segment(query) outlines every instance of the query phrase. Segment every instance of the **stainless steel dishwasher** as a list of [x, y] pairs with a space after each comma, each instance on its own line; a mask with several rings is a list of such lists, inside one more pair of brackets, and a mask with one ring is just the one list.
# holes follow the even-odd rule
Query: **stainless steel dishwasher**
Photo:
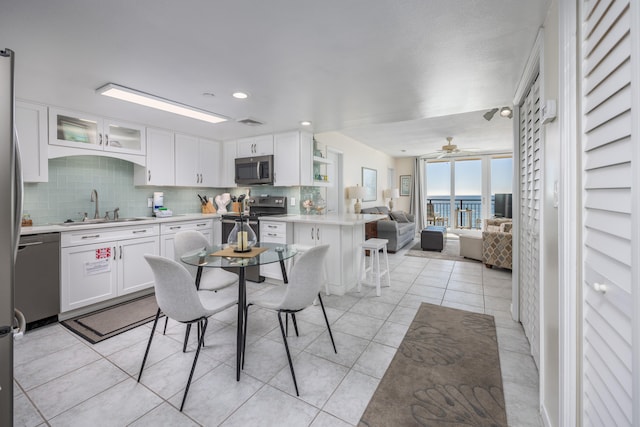
[[27, 324], [27, 330], [57, 321], [60, 310], [60, 233], [45, 233], [43, 234], [27, 235], [21, 236], [18, 248], [15, 270], [14, 305], [24, 314]]

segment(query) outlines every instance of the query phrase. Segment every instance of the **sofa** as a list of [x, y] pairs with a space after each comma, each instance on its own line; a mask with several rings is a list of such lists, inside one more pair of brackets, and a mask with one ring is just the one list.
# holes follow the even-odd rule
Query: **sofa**
[[512, 270], [512, 228], [513, 224], [511, 219], [507, 218], [497, 218], [495, 219], [489, 219], [485, 220], [485, 226], [482, 235], [482, 261], [489, 269], [493, 266]]
[[378, 206], [376, 207], [365, 208], [360, 211], [365, 214], [381, 214], [388, 215], [389, 219], [386, 219], [377, 221], [377, 238], [388, 239], [387, 252], [394, 253], [413, 241], [415, 237], [415, 219], [414, 215], [399, 211], [391, 211], [385, 206]]

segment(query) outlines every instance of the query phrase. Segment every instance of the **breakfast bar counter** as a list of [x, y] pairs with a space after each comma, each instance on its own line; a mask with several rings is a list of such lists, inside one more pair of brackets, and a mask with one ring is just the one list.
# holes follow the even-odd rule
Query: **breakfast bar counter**
[[294, 244], [301, 249], [323, 244], [329, 244], [330, 248], [326, 258], [327, 265], [332, 267], [326, 269], [328, 277], [330, 293], [341, 295], [355, 288], [359, 245], [365, 240], [365, 223], [385, 219], [386, 215], [364, 214], [328, 214], [326, 215], [279, 215], [260, 218], [261, 228], [263, 223], [268, 227], [267, 223], [283, 223], [291, 225], [292, 233], [286, 236], [286, 242]]

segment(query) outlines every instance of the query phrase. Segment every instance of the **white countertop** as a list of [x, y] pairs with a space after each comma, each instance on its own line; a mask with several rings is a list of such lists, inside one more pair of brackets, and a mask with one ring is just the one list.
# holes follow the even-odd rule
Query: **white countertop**
[[359, 225], [387, 218], [387, 215], [371, 214], [337, 214], [315, 215], [303, 215], [290, 214], [286, 215], [278, 215], [263, 217], [260, 218], [261, 221], [271, 221], [280, 222], [325, 224], [351, 226]]
[[163, 218], [149, 217], [136, 217], [143, 219], [139, 221], [119, 222], [110, 222], [67, 226], [58, 224], [52, 224], [40, 225], [29, 227], [21, 227], [20, 235], [25, 235], [58, 232], [62, 232], [115, 227], [166, 223], [204, 219], [219, 218], [221, 214], [207, 214], [196, 213], [192, 214], [180, 214], [170, 217]]

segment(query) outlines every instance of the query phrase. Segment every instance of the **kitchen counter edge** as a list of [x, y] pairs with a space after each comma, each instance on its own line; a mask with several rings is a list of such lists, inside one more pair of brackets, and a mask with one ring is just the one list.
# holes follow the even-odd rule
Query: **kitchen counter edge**
[[287, 215], [279, 215], [260, 217], [260, 221], [290, 222], [291, 223], [319, 223], [331, 225], [351, 226], [360, 225], [371, 222], [386, 219], [387, 215], [365, 214], [338, 214], [316, 215], [303, 215], [289, 214]]
[[68, 226], [57, 224], [51, 224], [27, 227], [21, 227], [20, 235], [28, 235], [45, 233], [62, 232], [96, 229], [142, 225], [189, 221], [204, 219], [220, 218], [221, 214], [205, 214], [197, 213], [195, 214], [180, 214], [170, 217], [161, 218], [153, 217], [135, 217], [138, 218], [143, 218], [139, 221], [121, 222], [112, 222], [92, 224], [72, 226]]

